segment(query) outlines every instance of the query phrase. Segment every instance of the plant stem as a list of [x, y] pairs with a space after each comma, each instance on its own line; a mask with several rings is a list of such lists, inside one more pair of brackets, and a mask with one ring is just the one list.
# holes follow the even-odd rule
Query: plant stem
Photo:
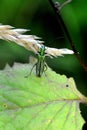
[[50, 3], [57, 17], [58, 21], [60, 24], [69, 42], [74, 52], [74, 53], [82, 66], [86, 72], [87, 70], [87, 66], [86, 65], [80, 56], [76, 48], [75, 47], [75, 46], [70, 36], [66, 26], [60, 14], [60, 11], [59, 6], [56, 5], [52, 0], [48, 0]]

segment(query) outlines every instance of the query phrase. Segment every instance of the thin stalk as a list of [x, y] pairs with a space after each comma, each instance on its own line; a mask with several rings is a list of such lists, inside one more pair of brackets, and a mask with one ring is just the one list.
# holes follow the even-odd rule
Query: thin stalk
[[66, 26], [60, 14], [60, 8], [61, 7], [57, 6], [56, 5], [52, 0], [48, 0], [50, 3], [57, 17], [58, 21], [60, 24], [69, 42], [77, 58], [85, 71], [87, 71], [87, 66], [86, 65], [80, 56], [71, 38]]

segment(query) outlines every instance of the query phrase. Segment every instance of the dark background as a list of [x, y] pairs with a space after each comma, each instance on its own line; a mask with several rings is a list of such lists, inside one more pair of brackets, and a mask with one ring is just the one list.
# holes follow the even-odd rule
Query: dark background
[[[17, 28], [24, 28], [32, 30], [26, 34], [32, 34], [41, 37], [45, 41], [45, 45], [50, 47], [61, 48], [67, 48], [72, 49], [70, 45], [70, 44], [66, 38], [64, 33], [61, 28], [59, 23], [58, 22], [53, 10], [48, 0], [40, 1], [42, 0], [0, 0], [0, 23], [4, 24], [8, 24], [13, 26]], [[62, 8], [61, 13], [61, 15], [65, 23], [73, 41], [80, 55], [87, 65], [87, 62], [87, 34], [87, 0], [82, 0], [84, 1], [78, 0], [73, 0], [71, 3]], [[77, 87], [81, 92], [82, 93], [87, 96], [87, 91], [86, 87], [87, 81], [87, 74], [82, 67], [77, 59], [75, 55], [67, 55], [67, 56], [55, 58], [53, 59], [47, 58], [46, 60], [48, 65], [54, 70], [58, 73], [63, 74], [64, 74], [68, 77], [73, 77], [75, 80]], [[19, 62], [24, 63], [28, 62], [29, 58], [30, 55], [34, 55], [34, 54], [19, 46], [14, 43], [9, 42], [9, 43], [2, 40], [0, 40], [0, 69], [4, 69], [4, 68], [7, 63], [11, 65], [12, 66], [15, 62]], [[87, 106], [81, 104], [81, 111], [83, 116], [86, 121], [87, 119]], [[87, 127], [85, 123], [83, 130], [87, 130]], [[60, 4], [61, 3], [65, 0], [60, 0]]]

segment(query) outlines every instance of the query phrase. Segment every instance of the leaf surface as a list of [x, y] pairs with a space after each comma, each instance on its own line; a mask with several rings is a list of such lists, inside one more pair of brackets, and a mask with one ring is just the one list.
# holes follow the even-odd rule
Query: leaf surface
[[46, 72], [47, 77], [43, 74], [41, 78], [36, 77], [35, 70], [35, 68], [33, 71], [31, 75], [27, 78], [24, 77], [29, 73], [30, 69], [31, 70], [32, 66], [28, 64], [21, 64], [15, 63], [15, 65], [11, 68], [7, 65], [5, 69], [1, 71], [0, 72], [0, 130], [71, 130], [81, 130], [84, 123], [85, 122], [80, 113], [79, 103], [82, 102], [87, 102], [87, 99], [78, 91], [74, 82], [73, 78], [68, 78], [64, 75], [61, 75], [57, 74], [48, 68]]

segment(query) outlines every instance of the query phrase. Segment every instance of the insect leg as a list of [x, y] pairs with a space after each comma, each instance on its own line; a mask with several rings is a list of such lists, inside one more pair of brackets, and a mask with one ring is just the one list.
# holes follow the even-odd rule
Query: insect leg
[[31, 75], [33, 69], [36, 65], [38, 63], [35, 63], [32, 68], [29, 74], [24, 77], [27, 78], [28, 78], [29, 75]]
[[45, 72], [47, 69], [47, 64], [45, 62], [44, 67], [44, 71], [43, 71], [46, 77], [47, 77], [47, 76]]
[[47, 69], [47, 64], [45, 62], [44, 67], [44, 71], [48, 70]]

